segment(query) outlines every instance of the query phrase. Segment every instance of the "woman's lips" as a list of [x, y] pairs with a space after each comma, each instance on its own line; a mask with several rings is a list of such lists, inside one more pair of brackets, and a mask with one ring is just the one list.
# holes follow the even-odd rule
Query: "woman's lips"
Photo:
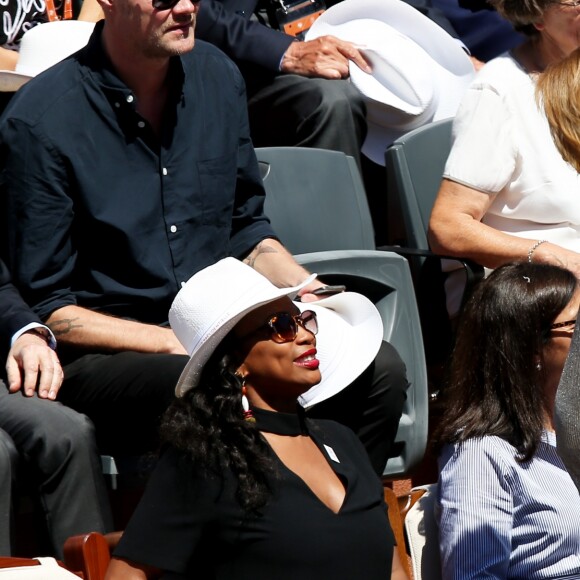
[[294, 361], [294, 364], [305, 368], [312, 369], [318, 369], [320, 362], [316, 357], [317, 352], [316, 349], [310, 349], [303, 354]]

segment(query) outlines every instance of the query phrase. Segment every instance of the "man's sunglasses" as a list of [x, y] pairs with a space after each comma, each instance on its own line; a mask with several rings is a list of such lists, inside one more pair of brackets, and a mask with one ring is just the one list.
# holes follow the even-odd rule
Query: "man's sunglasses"
[[[177, 5], [180, 0], [152, 0], [152, 5], [155, 9], [160, 10], [168, 10], [172, 9], [176, 5]], [[201, 0], [190, 0], [192, 3], [196, 4]]]
[[262, 325], [241, 338], [244, 339], [258, 332], [267, 331], [271, 340], [277, 343], [284, 343], [294, 341], [298, 332], [298, 325], [314, 335], [318, 334], [318, 326], [316, 312], [309, 310], [305, 310], [299, 314], [293, 315], [287, 312], [280, 312], [273, 315]]

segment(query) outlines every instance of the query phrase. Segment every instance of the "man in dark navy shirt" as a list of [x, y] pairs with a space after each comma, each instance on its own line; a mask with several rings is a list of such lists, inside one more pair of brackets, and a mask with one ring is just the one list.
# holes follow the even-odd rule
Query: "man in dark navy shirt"
[[[145, 450], [153, 445], [158, 417], [172, 399], [174, 386], [188, 357], [166, 322], [168, 309], [181, 284], [200, 269], [229, 254], [246, 260], [278, 285], [295, 285], [308, 275], [277, 240], [263, 211], [264, 192], [249, 132], [243, 79], [235, 66], [221, 51], [206, 43], [194, 43], [194, 27], [200, 3], [189, 0], [99, 0], [105, 14], [85, 49], [29, 82], [14, 98], [0, 121], [3, 190], [6, 199], [9, 258], [15, 279], [27, 300], [58, 336], [66, 376], [58, 399], [93, 418], [102, 448], [113, 452]], [[300, 292], [307, 294], [323, 284], [316, 280]], [[393, 352], [394, 368], [401, 369], [400, 358]]]

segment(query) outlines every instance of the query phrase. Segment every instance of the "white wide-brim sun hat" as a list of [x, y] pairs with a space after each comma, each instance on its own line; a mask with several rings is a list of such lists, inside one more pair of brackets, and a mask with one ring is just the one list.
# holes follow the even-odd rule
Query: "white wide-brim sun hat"
[[411, 6], [400, 0], [344, 0], [325, 11], [314, 23], [306, 35], [307, 41], [327, 34], [354, 43], [371, 64], [372, 74], [366, 73], [351, 61], [349, 69], [351, 81], [364, 97], [367, 107], [368, 134], [362, 149], [363, 153], [375, 162], [384, 165], [384, 151], [395, 139], [412, 130], [427, 123], [454, 116], [464, 93], [475, 75], [475, 70], [468, 56], [459, 43], [443, 29]]
[[0, 92], [14, 92], [27, 82], [42, 72], [84, 47], [87, 43], [93, 31], [95, 23], [75, 20], [62, 20], [38, 24], [27, 31], [21, 38], [18, 61], [15, 70], [0, 70]]
[[[244, 316], [263, 305], [285, 296], [294, 299], [299, 290], [315, 279], [315, 273], [296, 287], [278, 288], [252, 268], [233, 258], [225, 258], [197, 273], [184, 285], [175, 298], [169, 313], [169, 321], [172, 329], [188, 353], [190, 358], [179, 379], [176, 388], [176, 396], [181, 397], [189, 390], [197, 386], [204, 366], [218, 345]], [[376, 307], [365, 297], [356, 293], [346, 292], [312, 303], [295, 303], [300, 310], [313, 310], [317, 314], [319, 329], [317, 337], [317, 348], [322, 380], [301, 397], [300, 403], [307, 408], [330, 397], [344, 389], [370, 365], [378, 352], [383, 336], [383, 325]]]

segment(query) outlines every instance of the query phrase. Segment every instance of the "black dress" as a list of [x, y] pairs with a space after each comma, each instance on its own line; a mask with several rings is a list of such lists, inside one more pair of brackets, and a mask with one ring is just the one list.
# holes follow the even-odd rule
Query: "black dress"
[[306, 429], [346, 488], [346, 497], [337, 515], [320, 501], [302, 480], [277, 460], [279, 476], [273, 479], [274, 493], [258, 515], [245, 513], [234, 498], [235, 484], [232, 473], [226, 473], [223, 478], [213, 478], [199, 471], [186, 455], [172, 448], [167, 449], [160, 459], [144, 495], [115, 552], [115, 556], [167, 571], [163, 578], [198, 578], [270, 580], [384, 580], [390, 578], [394, 543], [383, 498], [382, 484], [373, 471], [364, 449], [357, 438], [349, 429], [331, 421], [316, 421], [292, 415], [257, 410], [255, 414], [260, 430], [283, 434], [299, 434]]

